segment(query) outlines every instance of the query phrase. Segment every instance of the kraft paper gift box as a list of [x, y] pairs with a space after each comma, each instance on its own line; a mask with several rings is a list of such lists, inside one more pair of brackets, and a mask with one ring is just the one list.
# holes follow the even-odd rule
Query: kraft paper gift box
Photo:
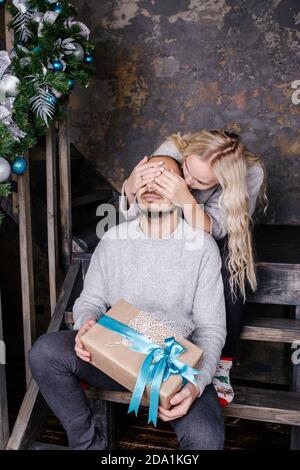
[[[138, 352], [132, 351], [126, 344], [122, 343], [122, 339], [121, 335], [97, 323], [81, 337], [81, 341], [84, 345], [86, 350], [91, 353], [91, 363], [130, 391], [134, 390], [139, 372], [146, 355]], [[114, 319], [127, 325], [136, 317], [140, 314], [140, 311], [121, 298], [106, 314]], [[168, 409], [171, 407], [170, 400], [182, 387], [182, 376], [178, 375], [171, 375], [167, 380], [162, 382], [159, 395], [160, 403], [164, 408]], [[203, 354], [202, 350], [184, 338], [175, 336], [175, 339], [187, 350], [178, 356], [178, 360], [194, 368], [198, 369]], [[149, 386], [147, 384], [143, 396], [143, 403], [149, 404], [150, 392]]]

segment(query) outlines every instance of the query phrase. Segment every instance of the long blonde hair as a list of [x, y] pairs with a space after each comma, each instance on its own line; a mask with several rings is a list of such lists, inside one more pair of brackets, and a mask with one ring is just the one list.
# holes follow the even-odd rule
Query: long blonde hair
[[[196, 154], [203, 160], [209, 161], [216, 177], [222, 188], [222, 192], [219, 203], [225, 221], [228, 234], [228, 253], [227, 264], [229, 272], [229, 283], [233, 298], [236, 298], [237, 291], [239, 290], [245, 302], [246, 296], [246, 281], [254, 292], [257, 287], [257, 283], [252, 244], [252, 220], [249, 209], [249, 197], [247, 187], [247, 170], [249, 166], [260, 165], [265, 174], [265, 168], [261, 158], [248, 152], [237, 135], [223, 130], [210, 131], [204, 130], [197, 132], [192, 132], [185, 134], [173, 134], [168, 138], [174, 142], [181, 153], [184, 161], [188, 155]], [[258, 198], [258, 203], [266, 208], [267, 204], [266, 189], [266, 182], [265, 177]]]

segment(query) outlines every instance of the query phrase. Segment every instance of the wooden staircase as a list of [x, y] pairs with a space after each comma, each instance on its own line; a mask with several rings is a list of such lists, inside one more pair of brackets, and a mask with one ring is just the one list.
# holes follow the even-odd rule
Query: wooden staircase
[[[256, 303], [290, 305], [294, 309], [293, 318], [268, 318], [251, 316], [244, 328], [241, 338], [255, 342], [258, 341], [287, 343], [291, 345], [291, 354], [300, 346], [300, 240], [298, 227], [259, 227], [256, 236], [256, 243], [259, 260], [257, 264], [259, 283], [258, 291], [249, 299], [250, 308], [254, 311]], [[227, 417], [291, 425], [291, 449], [300, 449], [300, 365], [290, 362], [291, 374], [290, 390], [282, 390], [244, 386], [235, 387], [236, 400], [223, 411]], [[41, 448], [52, 448], [38, 442], [42, 424], [40, 407], [42, 400], [35, 382], [31, 381], [14, 428], [8, 444], [8, 449]], [[89, 265], [91, 253], [75, 253], [49, 327], [49, 331], [56, 331], [64, 325], [71, 327], [73, 303], [81, 291], [84, 277]], [[114, 392], [89, 388], [86, 392], [92, 407], [96, 421], [107, 434], [112, 449], [115, 445], [116, 424], [114, 418], [114, 403], [128, 404], [130, 400], [130, 392]], [[144, 425], [142, 431], [150, 436], [154, 433], [152, 427]], [[163, 442], [155, 448], [171, 448]]]
[[[71, 208], [73, 251], [90, 252], [94, 249], [99, 240], [96, 234], [95, 228], [97, 224], [101, 219], [96, 213], [97, 208], [100, 204], [107, 203], [115, 204], [118, 198], [118, 193], [112, 186], [93, 166], [77, 149], [72, 143], [70, 149], [71, 193]], [[47, 188], [45, 182], [47, 181], [45, 149], [46, 145], [44, 138], [40, 138], [38, 146], [33, 149], [31, 156], [30, 162], [31, 211], [34, 215], [32, 223], [32, 234], [33, 240], [46, 254], [48, 241], [47, 238]], [[4, 211], [15, 223], [19, 224], [19, 216], [13, 210], [13, 204], [12, 197], [8, 198], [0, 198], [0, 206]], [[13, 193], [17, 195], [18, 189], [16, 181], [13, 185]]]

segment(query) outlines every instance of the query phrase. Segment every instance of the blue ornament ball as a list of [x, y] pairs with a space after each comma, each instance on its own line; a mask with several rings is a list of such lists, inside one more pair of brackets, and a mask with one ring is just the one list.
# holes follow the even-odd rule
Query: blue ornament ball
[[0, 0], [0, 5], [4, 5], [6, 2], [6, 0]]
[[62, 4], [58, 2], [54, 7], [53, 10], [54, 12], [59, 14], [61, 13], [63, 9], [63, 5]]
[[56, 60], [52, 62], [52, 66], [54, 71], [62, 71], [63, 67], [63, 65], [61, 61], [60, 60]]
[[86, 64], [92, 64], [94, 60], [94, 56], [92, 54], [88, 53], [86, 54], [85, 55], [84, 60]]
[[47, 98], [47, 100], [50, 104], [55, 105], [56, 105], [57, 101], [57, 99], [54, 95], [50, 94], [49, 94]]
[[32, 49], [33, 53], [38, 54], [42, 51], [42, 50], [41, 46], [37, 46]]
[[22, 175], [27, 169], [28, 165], [26, 159], [23, 157], [17, 157], [12, 163], [12, 172], [17, 175]]
[[69, 89], [73, 89], [75, 86], [75, 80], [73, 79], [68, 79], [67, 84], [68, 82]]

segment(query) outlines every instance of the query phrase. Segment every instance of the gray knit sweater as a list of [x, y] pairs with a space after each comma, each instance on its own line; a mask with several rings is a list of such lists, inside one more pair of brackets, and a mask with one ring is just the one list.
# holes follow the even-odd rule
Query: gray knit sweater
[[226, 333], [225, 307], [220, 256], [216, 243], [211, 236], [200, 230], [193, 229], [184, 220], [180, 219], [177, 228], [169, 237], [161, 239], [149, 239], [139, 227], [139, 217], [132, 221], [121, 224], [109, 230], [100, 241], [92, 257], [81, 294], [74, 304], [73, 312], [75, 322], [74, 329], [79, 329], [88, 317], [98, 317], [122, 297], [137, 308], [151, 313], [159, 317], [176, 321], [189, 326], [192, 333], [188, 338], [204, 350], [204, 359], [201, 366], [202, 374], [195, 377], [202, 391], [211, 382], [225, 341]]
[[[222, 212], [222, 208], [220, 204], [220, 197], [222, 193], [222, 187], [218, 185], [206, 190], [193, 190], [192, 193], [198, 203], [203, 205], [205, 211], [210, 217], [212, 222], [211, 227], [211, 235], [216, 239], [220, 239], [226, 236], [227, 232], [226, 221], [223, 216]], [[249, 198], [249, 212], [251, 216], [254, 212], [258, 194], [263, 181], [264, 175], [263, 171], [260, 165], [255, 165], [248, 168], [247, 173], [247, 187]], [[138, 216], [140, 212], [137, 204], [135, 201], [128, 209], [125, 194], [125, 181], [123, 185], [121, 198], [120, 199], [120, 210], [126, 220], [131, 220]], [[181, 153], [173, 142], [167, 139], [152, 155], [168, 155], [173, 157], [179, 161], [181, 161], [182, 157]]]

